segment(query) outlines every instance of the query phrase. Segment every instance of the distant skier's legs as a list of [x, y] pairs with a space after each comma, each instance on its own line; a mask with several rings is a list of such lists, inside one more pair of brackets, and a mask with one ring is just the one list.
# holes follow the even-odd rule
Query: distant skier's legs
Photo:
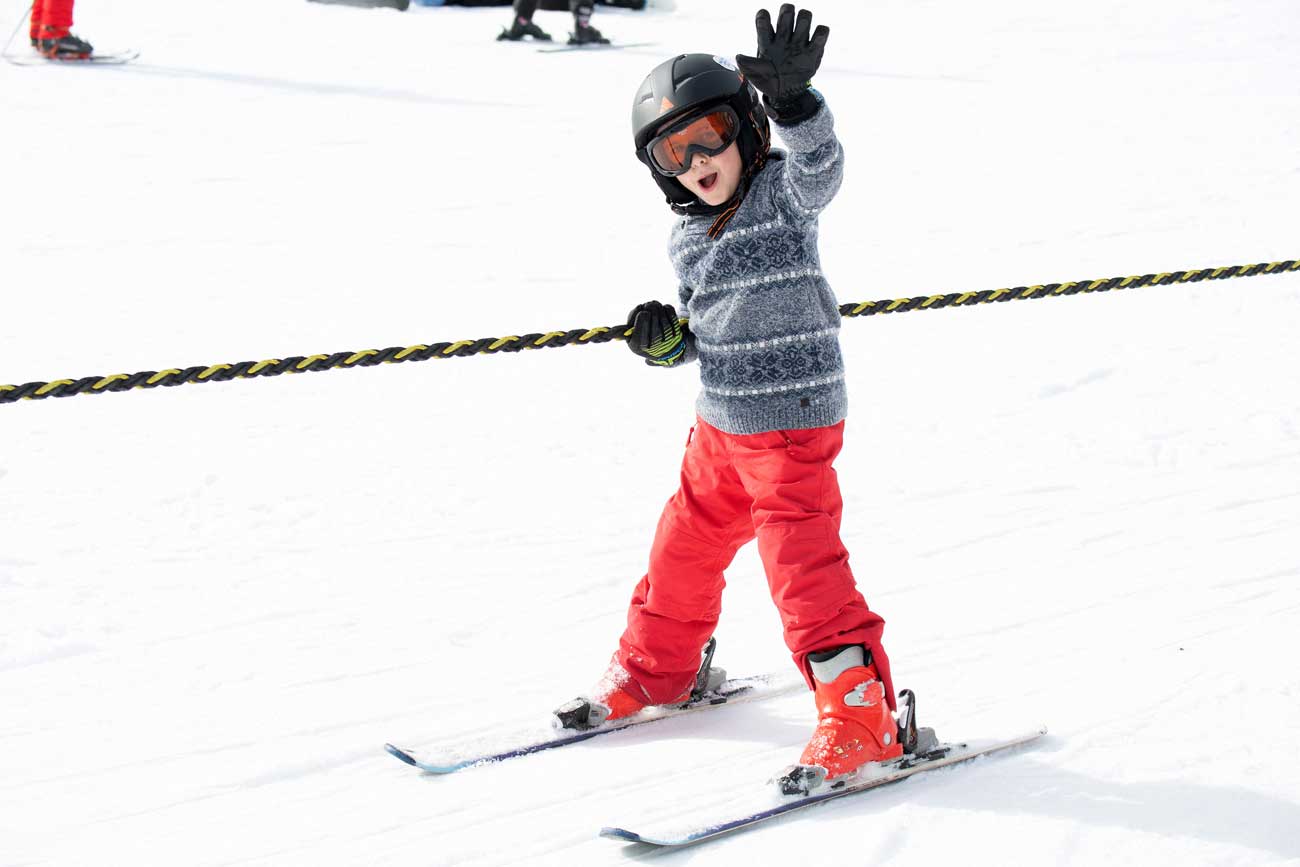
[[32, 12], [32, 37], [36, 48], [48, 57], [59, 59], [90, 57], [94, 46], [70, 32], [73, 22], [73, 0], [35, 0]]
[[532, 21], [538, 5], [538, 0], [514, 0], [512, 21], [510, 26], [502, 30], [498, 37], [499, 40], [518, 41], [528, 36], [541, 41], [550, 41], [552, 37]]
[[592, 0], [570, 0], [570, 8], [575, 18], [575, 28], [570, 40], [570, 44], [608, 44], [610, 40], [602, 35], [600, 31], [590, 24], [593, 8]]
[[36, 38], [59, 38], [68, 34], [73, 24], [73, 12], [74, 0], [35, 0], [33, 7], [33, 22], [39, 21], [42, 29]]

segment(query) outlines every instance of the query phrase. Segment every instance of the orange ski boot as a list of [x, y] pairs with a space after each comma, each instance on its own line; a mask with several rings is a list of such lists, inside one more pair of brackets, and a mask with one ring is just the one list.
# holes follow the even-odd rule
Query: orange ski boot
[[898, 725], [890, 711], [878, 674], [863, 646], [852, 645], [810, 655], [819, 720], [797, 766], [786, 771], [777, 781], [785, 794], [807, 794], [827, 781], [851, 775], [868, 763], [892, 760], [903, 756], [903, 746], [898, 739]]
[[[607, 670], [587, 697], [580, 697], [569, 701], [553, 712], [557, 727], [564, 729], [585, 730], [630, 716], [653, 704], [643, 687], [632, 678], [619, 662], [616, 653], [611, 659]], [[712, 657], [717, 641], [711, 638], [704, 650], [702, 662], [694, 683], [675, 699], [661, 704], [672, 706], [683, 704], [692, 699], [693, 695], [715, 689], [725, 681], [726, 671], [712, 666]]]

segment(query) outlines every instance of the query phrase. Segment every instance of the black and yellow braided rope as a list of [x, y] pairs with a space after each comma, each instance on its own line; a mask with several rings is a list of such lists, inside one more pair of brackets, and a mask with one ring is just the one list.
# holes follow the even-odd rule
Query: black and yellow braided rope
[[982, 304], [1015, 300], [1025, 300], [1153, 286], [1190, 283], [1287, 272], [1300, 270], [1300, 260], [1150, 274], [1120, 278], [1100, 279], [948, 294], [841, 305], [839, 309], [843, 318]]
[[[626, 340], [630, 333], [625, 324], [612, 326], [450, 342], [275, 359], [109, 375], [0, 386], [0, 404], [57, 397], [129, 391], [133, 389], [215, 382], [398, 363], [463, 357]], [[1288, 261], [1049, 284], [840, 305], [840, 314], [846, 318], [1062, 296], [1152, 286], [1169, 285], [1300, 271], [1300, 261]]]

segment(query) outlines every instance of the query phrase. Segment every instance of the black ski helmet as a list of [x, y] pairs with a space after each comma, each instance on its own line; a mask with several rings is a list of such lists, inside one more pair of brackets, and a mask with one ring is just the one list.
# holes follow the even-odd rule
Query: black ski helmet
[[647, 148], [654, 135], [673, 122], [724, 104], [730, 105], [740, 119], [741, 127], [737, 141], [744, 168], [742, 191], [747, 188], [752, 176], [766, 161], [770, 147], [770, 130], [767, 116], [757, 90], [747, 81], [730, 58], [700, 53], [679, 55], [658, 65], [647, 76], [637, 90], [632, 109], [632, 124], [637, 156], [646, 166], [676, 212], [686, 214], [709, 214], [722, 212], [727, 205], [710, 206], [700, 201], [676, 179], [658, 174], [651, 163]]

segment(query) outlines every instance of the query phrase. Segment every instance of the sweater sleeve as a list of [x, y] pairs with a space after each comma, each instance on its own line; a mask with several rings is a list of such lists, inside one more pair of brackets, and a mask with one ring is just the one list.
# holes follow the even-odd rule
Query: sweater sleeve
[[816, 113], [805, 120], [789, 126], [776, 124], [778, 132], [789, 149], [789, 155], [780, 165], [782, 173], [776, 188], [776, 193], [783, 203], [790, 207], [795, 215], [807, 219], [816, 216], [830, 203], [842, 184], [844, 155], [842, 146], [835, 134], [833, 116], [821, 95], [813, 91], [820, 104]]

